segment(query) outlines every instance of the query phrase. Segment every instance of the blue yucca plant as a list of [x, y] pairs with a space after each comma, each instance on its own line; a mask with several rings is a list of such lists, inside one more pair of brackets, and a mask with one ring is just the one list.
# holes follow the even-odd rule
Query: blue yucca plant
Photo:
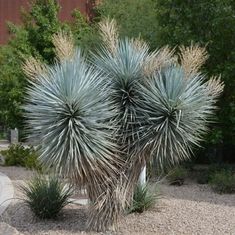
[[184, 160], [190, 158], [193, 146], [199, 146], [202, 139], [207, 129], [208, 122], [210, 122], [215, 106], [216, 99], [223, 89], [223, 85], [219, 79], [211, 79], [206, 83], [206, 77], [198, 71], [207, 58], [206, 50], [197, 45], [189, 47], [180, 47], [180, 53], [179, 58], [175, 56], [173, 52], [168, 47], [162, 48], [150, 53], [147, 44], [137, 39], [119, 39], [116, 28], [115, 22], [109, 20], [101, 24], [102, 35], [104, 40], [104, 46], [98, 55], [94, 55], [94, 63], [101, 71], [107, 75], [110, 93], [109, 98], [117, 111], [113, 118], [117, 124], [117, 142], [126, 163], [125, 174], [127, 178], [126, 186], [129, 192], [133, 193], [134, 186], [138, 180], [141, 171], [148, 162], [155, 161], [161, 169], [168, 165], [173, 165], [179, 163]]
[[145, 113], [145, 117], [141, 122], [140, 137], [138, 141], [140, 146], [141, 151], [149, 150], [150, 156], [155, 157], [160, 165], [174, 165], [190, 157], [193, 146], [200, 146], [200, 142], [207, 129], [207, 123], [211, 120], [213, 112], [215, 108], [214, 104], [215, 98], [211, 93], [205, 83], [205, 77], [200, 74], [192, 74], [187, 77], [183, 68], [177, 65], [173, 65], [156, 73], [140, 85], [142, 98], [143, 98], [137, 108], [139, 113]]
[[42, 65], [33, 59], [26, 61], [24, 68], [27, 75], [35, 78], [28, 89], [28, 99], [25, 107], [28, 124], [33, 138], [37, 140], [40, 147], [40, 159], [43, 164], [86, 188], [91, 202], [90, 216], [88, 223], [89, 227], [98, 230], [104, 230], [115, 222], [125, 205], [126, 201], [130, 202], [141, 171], [146, 164], [154, 159], [162, 168], [166, 164], [174, 164], [190, 157], [193, 146], [199, 145], [215, 107], [215, 102], [223, 87], [219, 79], [211, 79], [206, 82], [206, 78], [199, 72], [200, 67], [207, 56], [204, 50], [199, 47], [180, 48], [180, 56], [176, 57], [173, 51], [166, 47], [150, 52], [147, 44], [138, 39], [120, 39], [117, 32], [115, 22], [109, 20], [100, 24], [101, 32], [105, 43], [89, 62], [84, 57], [79, 50], [74, 47], [71, 38], [59, 33], [54, 39], [55, 49], [59, 59], [53, 66], [49, 67]]
[[[115, 218], [115, 214], [119, 209], [115, 199], [115, 191], [110, 189], [116, 186], [117, 174], [121, 164], [119, 157], [116, 153], [116, 144], [113, 138], [114, 124], [110, 121], [113, 116], [115, 111], [109, 100], [106, 99], [106, 90], [101, 81], [107, 79], [100, 72], [95, 70], [92, 66], [88, 66], [87, 62], [79, 49], [75, 49], [74, 53], [68, 57], [61, 56], [60, 60], [50, 67], [45, 68], [36, 61], [28, 60], [25, 65], [25, 70], [34, 75], [34, 79], [31, 80], [28, 89], [27, 104], [24, 106], [31, 138], [35, 140], [39, 148], [40, 155], [39, 159], [47, 170], [51, 168], [57, 173], [70, 179], [73, 183], [86, 188], [91, 204], [89, 225], [93, 228], [100, 230], [107, 227]], [[107, 209], [102, 204], [109, 205], [109, 213], [111, 218], [106, 220], [101, 216], [108, 215], [101, 212]], [[111, 191], [106, 191], [108, 187]]]
[[73, 178], [78, 178], [80, 182], [86, 181], [87, 173], [87, 169], [95, 168], [96, 163], [106, 168], [115, 169], [111, 162], [116, 158], [114, 152], [116, 151], [115, 144], [112, 140], [112, 124], [105, 122], [111, 118], [114, 111], [110, 103], [103, 94], [106, 88], [100, 86], [101, 74], [90, 67], [87, 66], [82, 56], [80, 51], [77, 51], [72, 60], [67, 60], [56, 64], [49, 68], [46, 73], [38, 76], [36, 80], [30, 81], [31, 85], [28, 89], [28, 94], [27, 103], [25, 109], [27, 113], [28, 125], [31, 131], [31, 137], [36, 140], [40, 145], [40, 160], [48, 167], [54, 166], [57, 171]]

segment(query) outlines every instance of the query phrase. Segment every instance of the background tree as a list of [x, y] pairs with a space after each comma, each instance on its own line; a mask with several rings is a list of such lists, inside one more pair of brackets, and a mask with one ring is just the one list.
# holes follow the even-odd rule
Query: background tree
[[21, 129], [23, 128], [24, 120], [20, 107], [24, 100], [25, 89], [28, 83], [21, 69], [22, 62], [28, 57], [32, 56], [44, 63], [49, 64], [54, 60], [55, 56], [54, 47], [52, 41], [52, 36], [57, 32], [61, 30], [68, 31], [66, 32], [72, 31], [77, 45], [87, 45], [86, 47], [92, 47], [96, 40], [95, 37], [95, 31], [80, 13], [77, 9], [72, 13], [75, 20], [71, 23], [65, 22], [61, 22], [58, 17], [60, 9], [59, 3], [54, 0], [31, 0], [29, 10], [22, 9], [22, 25], [18, 26], [8, 22], [8, 24], [11, 37], [7, 45], [0, 46], [0, 64], [1, 68], [0, 73], [0, 98], [1, 102], [0, 111], [0, 123], [6, 127], [14, 128], [17, 127]]

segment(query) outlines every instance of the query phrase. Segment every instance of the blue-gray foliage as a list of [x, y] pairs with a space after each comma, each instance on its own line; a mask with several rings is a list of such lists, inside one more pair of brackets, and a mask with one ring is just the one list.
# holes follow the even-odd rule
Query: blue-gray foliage
[[93, 168], [93, 170], [98, 164], [109, 170], [116, 168], [112, 164], [115, 157], [115, 144], [112, 138], [113, 129], [112, 124], [108, 122], [115, 112], [106, 97], [106, 91], [104, 86], [102, 86], [102, 80], [106, 78], [87, 64], [83, 58], [79, 50], [73, 59], [64, 61], [49, 68], [47, 72], [37, 77], [37, 80], [31, 81], [31, 85], [28, 89], [28, 94], [27, 103], [25, 107], [27, 114], [28, 125], [31, 132], [31, 137], [36, 140], [40, 146], [40, 159], [45, 166], [50, 167], [55, 167], [57, 171], [69, 176], [83, 181]]
[[156, 73], [151, 77], [149, 78], [141, 85], [140, 92], [143, 98], [137, 108], [139, 113], [144, 113], [145, 117], [141, 122], [140, 136], [139, 140], [142, 152], [145, 148], [154, 159], [163, 167], [167, 164], [173, 165], [189, 158], [192, 152], [192, 147], [199, 146], [206, 131], [208, 122], [212, 120], [212, 115], [215, 108], [214, 104], [215, 100], [213, 96], [210, 93], [205, 83], [205, 77], [200, 74], [192, 74], [188, 78], [180, 66], [171, 66]]

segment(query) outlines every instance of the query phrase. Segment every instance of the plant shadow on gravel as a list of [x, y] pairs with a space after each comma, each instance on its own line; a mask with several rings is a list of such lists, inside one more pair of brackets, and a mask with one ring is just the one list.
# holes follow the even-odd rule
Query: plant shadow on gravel
[[76, 233], [74, 232], [84, 231], [86, 230], [87, 212], [86, 207], [77, 205], [71, 205], [73, 204], [68, 205], [62, 210], [57, 219], [47, 219], [45, 220], [36, 218], [28, 207], [22, 201], [18, 201], [15, 203], [10, 205], [7, 211], [5, 211], [1, 217], [0, 221], [7, 223], [11, 226], [17, 229], [19, 232], [28, 234], [40, 234], [49, 233], [52, 231], [62, 230]]

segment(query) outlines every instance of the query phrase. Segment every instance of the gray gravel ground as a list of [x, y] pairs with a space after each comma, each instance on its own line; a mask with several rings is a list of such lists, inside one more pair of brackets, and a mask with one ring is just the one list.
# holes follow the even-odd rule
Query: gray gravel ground
[[[186, 184], [180, 187], [161, 184], [160, 187], [162, 198], [158, 203], [155, 208], [142, 214], [131, 214], [121, 219], [119, 226], [119, 230], [116, 232], [109, 231], [103, 234], [109, 235], [113, 234], [124, 235], [140, 234], [181, 235], [211, 235], [222, 235], [224, 234], [235, 235], [235, 194], [229, 195], [228, 194], [222, 195], [217, 194], [211, 191], [207, 185], [200, 185], [190, 182], [186, 182]], [[98, 234], [85, 232], [85, 224], [87, 217], [85, 206], [71, 205], [67, 206], [57, 220], [43, 221], [34, 218], [30, 210], [19, 200], [14, 200], [1, 219], [14, 227], [23, 234], [28, 235], [64, 235], [87, 234]], [[31, 177], [32, 173], [21, 168], [10, 168], [0, 167], [0, 172], [7, 174], [13, 181], [13, 183], [16, 188], [17, 184], [22, 183], [22, 179]], [[22, 197], [20, 191], [16, 190], [15, 197]]]

